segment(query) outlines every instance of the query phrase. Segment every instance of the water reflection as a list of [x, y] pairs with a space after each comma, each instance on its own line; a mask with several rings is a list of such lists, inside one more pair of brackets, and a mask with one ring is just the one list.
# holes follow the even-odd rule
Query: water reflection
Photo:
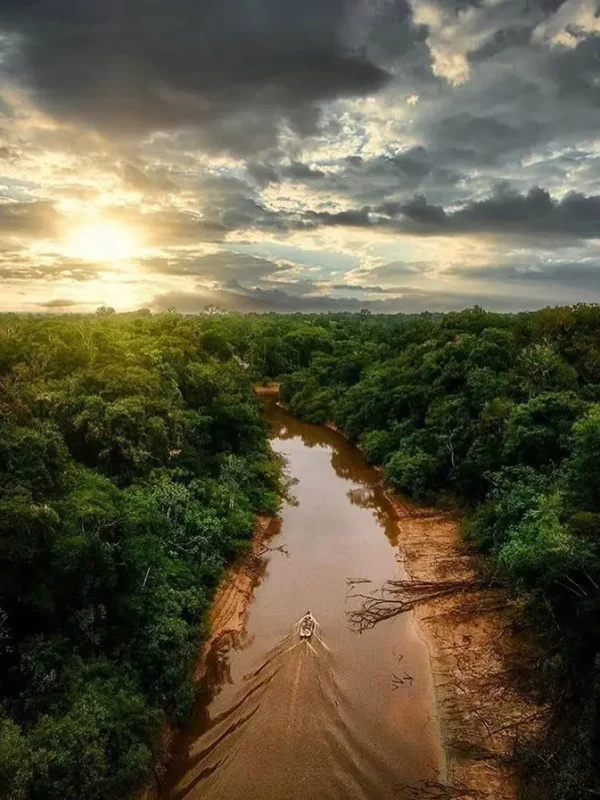
[[379, 471], [368, 464], [356, 446], [337, 432], [323, 426], [299, 422], [272, 397], [262, 399], [271, 425], [272, 436], [283, 441], [301, 436], [303, 444], [310, 448], [318, 447], [327, 449], [330, 453], [330, 462], [337, 476], [354, 484], [359, 483], [360, 487], [351, 487], [346, 494], [353, 505], [372, 510], [377, 520], [384, 530], [391, 544], [398, 545], [398, 530], [396, 513], [383, 488]]

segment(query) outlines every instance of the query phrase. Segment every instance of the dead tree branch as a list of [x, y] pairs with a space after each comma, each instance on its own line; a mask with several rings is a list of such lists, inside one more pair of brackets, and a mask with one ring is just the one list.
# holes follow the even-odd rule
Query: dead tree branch
[[470, 580], [426, 581], [395, 580], [387, 581], [379, 591], [370, 595], [352, 591], [356, 583], [348, 581], [349, 590], [348, 599], [360, 600], [360, 608], [347, 611], [351, 627], [358, 632], [370, 629], [380, 622], [397, 616], [412, 610], [418, 605], [431, 602], [444, 597], [492, 588], [496, 584], [489, 580]]

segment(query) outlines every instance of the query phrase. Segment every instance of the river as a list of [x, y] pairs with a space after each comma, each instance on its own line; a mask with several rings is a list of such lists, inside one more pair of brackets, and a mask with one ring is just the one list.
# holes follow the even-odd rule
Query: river
[[[402, 798], [411, 794], [406, 787], [446, 777], [428, 651], [411, 614], [387, 621], [358, 636], [348, 625], [347, 579], [369, 579], [358, 590], [367, 591], [403, 574], [398, 555], [398, 526], [391, 506], [383, 493], [378, 472], [367, 465], [359, 451], [335, 431], [301, 422], [272, 402], [265, 410], [272, 426], [272, 449], [286, 458], [287, 470], [297, 481], [281, 511], [280, 531], [270, 541], [271, 551], [264, 555], [260, 579], [254, 593], [243, 633], [220, 638], [212, 648], [193, 719], [176, 742], [173, 761], [160, 796], [164, 800], [370, 800]], [[308, 644], [293, 633], [294, 625], [309, 607], [321, 626]]]

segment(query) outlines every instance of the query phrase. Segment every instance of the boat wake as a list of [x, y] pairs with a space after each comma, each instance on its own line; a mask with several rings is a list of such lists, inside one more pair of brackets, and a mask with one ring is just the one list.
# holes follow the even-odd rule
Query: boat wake
[[179, 779], [169, 795], [174, 800], [216, 799], [223, 800], [296, 800], [314, 798], [337, 800], [373, 800], [391, 796], [402, 797], [403, 784], [377, 752], [376, 741], [369, 733], [336, 675], [335, 657], [319, 634], [316, 619], [309, 634], [305, 615], [290, 634], [282, 639], [253, 671], [246, 675], [229, 707], [210, 721], [204, 733], [193, 741], [186, 758], [180, 758]]

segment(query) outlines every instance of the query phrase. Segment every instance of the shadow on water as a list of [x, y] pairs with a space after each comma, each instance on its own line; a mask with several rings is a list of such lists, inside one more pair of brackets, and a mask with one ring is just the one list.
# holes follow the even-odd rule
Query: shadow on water
[[[408, 615], [358, 637], [350, 631], [346, 615], [346, 581], [364, 575], [376, 584], [397, 576], [400, 568], [395, 557], [399, 528], [376, 471], [366, 463], [357, 449], [334, 431], [301, 422], [272, 403], [265, 410], [272, 426], [272, 449], [286, 459], [289, 471], [297, 480], [294, 502], [285, 503], [281, 516], [281, 531], [276, 538], [290, 556], [268, 551], [261, 560], [245, 631], [220, 637], [210, 649], [193, 719], [176, 741], [175, 754], [160, 796], [165, 800], [193, 800], [202, 798], [228, 800], [318, 800], [322, 798], [368, 800], [408, 797], [406, 786], [443, 777], [444, 767], [427, 650]], [[309, 606], [319, 621], [323, 639], [300, 640], [292, 625]], [[400, 661], [415, 679], [398, 690], [392, 679]]]

